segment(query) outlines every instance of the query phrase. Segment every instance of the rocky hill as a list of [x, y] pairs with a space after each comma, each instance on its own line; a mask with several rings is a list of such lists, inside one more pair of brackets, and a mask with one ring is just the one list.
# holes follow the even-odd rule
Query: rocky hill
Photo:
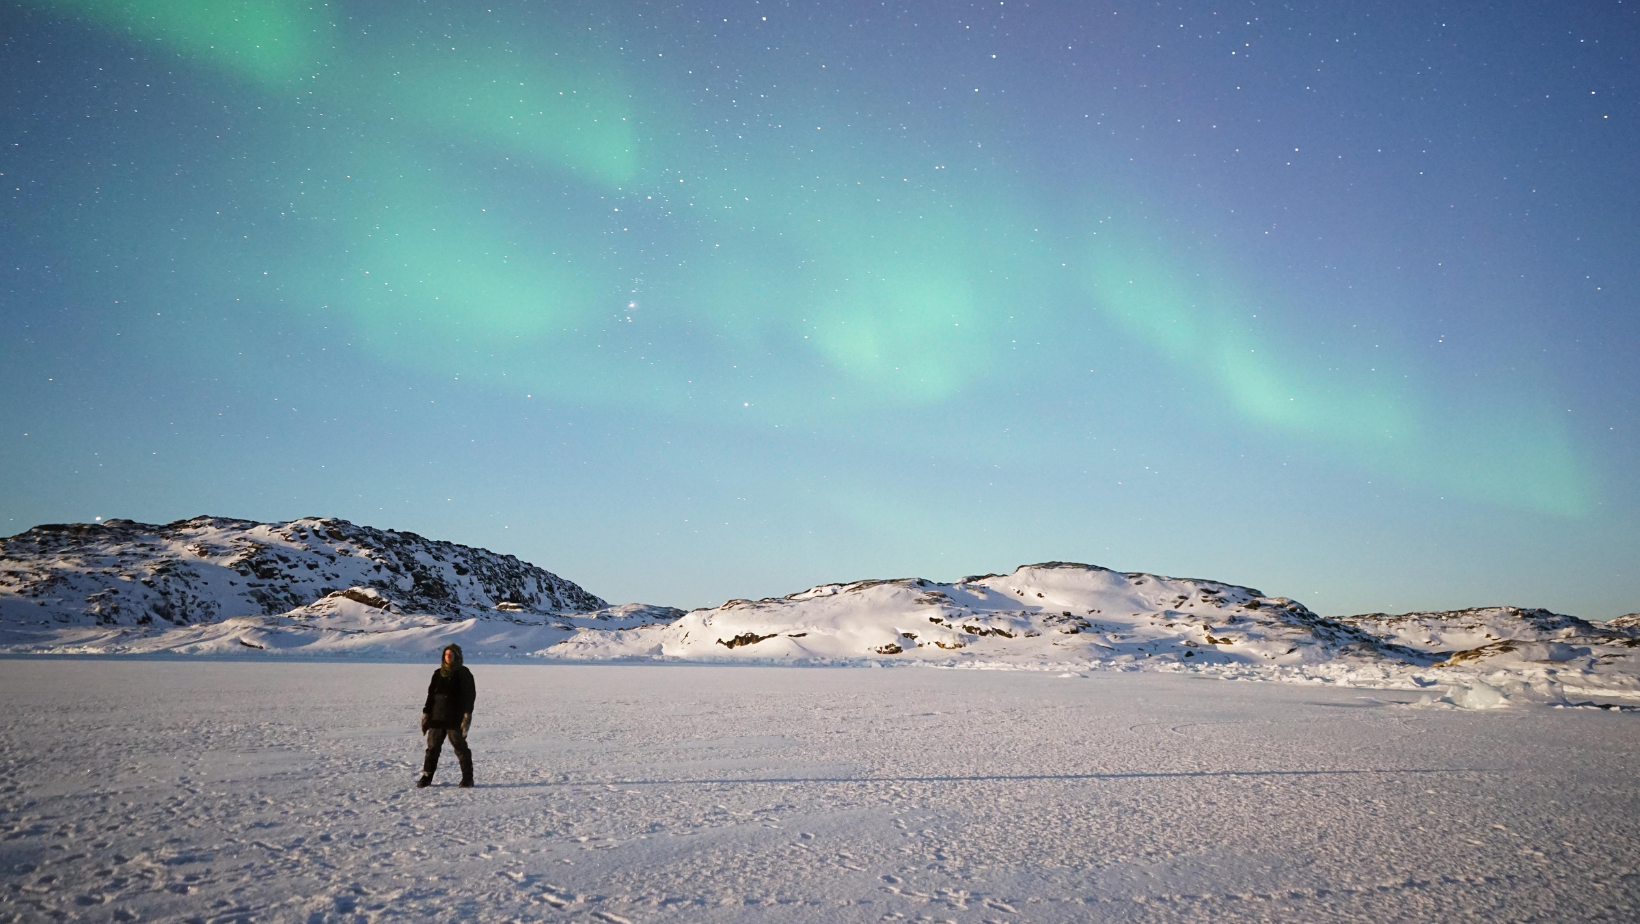
[[1547, 662], [1569, 662], [1574, 660], [1619, 661], [1631, 659], [1640, 649], [1640, 629], [1631, 616], [1597, 623], [1543, 609], [1501, 606], [1393, 615], [1378, 613], [1339, 617], [1336, 621], [1362, 630], [1387, 641], [1429, 655], [1444, 665], [1483, 664], [1504, 660], [1529, 660]]
[[96, 524], [44, 525], [0, 541], [0, 623], [9, 626], [189, 626], [246, 616], [283, 614], [352, 589], [361, 600], [375, 593], [402, 611], [453, 619], [500, 613], [513, 620], [539, 621], [556, 614], [594, 612], [610, 605], [573, 583], [515, 557], [391, 530], [381, 530], [331, 518], [306, 518], [277, 524], [213, 517], [198, 517], [159, 526], [118, 519]]
[[1447, 702], [1483, 709], [1517, 698], [1569, 704], [1568, 694], [1640, 698], [1640, 614], [1600, 624], [1539, 609], [1499, 608], [1322, 618], [1294, 600], [1231, 584], [1052, 562], [943, 583], [916, 578], [824, 584], [779, 598], [740, 599], [692, 612], [635, 603], [614, 607], [576, 585], [515, 557], [328, 518], [269, 524], [203, 517], [158, 527], [119, 520], [96, 525], [42, 526], [0, 541], [0, 651], [16, 653], [179, 653], [260, 657], [277, 653], [355, 658], [430, 658], [452, 641], [480, 659], [525, 657], [578, 660], [671, 659], [806, 664], [920, 663], [937, 666], [1078, 670], [1186, 670], [1219, 676], [1407, 687], [1448, 686]]
[[1321, 617], [1289, 598], [1267, 596], [1255, 589], [1212, 581], [1118, 572], [1086, 564], [1052, 562], [1021, 567], [1009, 575], [977, 575], [949, 584], [909, 579], [822, 585], [778, 599], [733, 600], [717, 608], [693, 611], [677, 622], [636, 632], [580, 636], [562, 646], [562, 657], [605, 657], [616, 653], [675, 657], [828, 660], [868, 657], [947, 661], [1086, 661], [1127, 664], [1149, 661], [1212, 663], [1303, 664], [1347, 659], [1429, 664], [1438, 659], [1352, 626]]
[[1640, 628], [1620, 623], [1595, 623], [1546, 611], [1501, 607], [1450, 612], [1325, 618], [1290, 599], [1215, 581], [1116, 572], [1085, 564], [1052, 562], [1022, 567], [1010, 574], [973, 576], [948, 584], [912, 579], [822, 585], [777, 599], [736, 600], [668, 622], [625, 631], [579, 632], [541, 654], [570, 659], [661, 658], [808, 663], [920, 663], [949, 667], [1007, 667], [1056, 670], [1182, 670], [1227, 677], [1446, 690], [1440, 704], [1489, 709], [1515, 700], [1573, 705], [1579, 696], [1640, 697]]

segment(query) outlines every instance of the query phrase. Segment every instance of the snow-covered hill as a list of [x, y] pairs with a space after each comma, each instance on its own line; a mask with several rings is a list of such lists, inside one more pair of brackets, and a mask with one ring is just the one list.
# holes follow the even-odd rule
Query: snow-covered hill
[[1525, 609], [1505, 606], [1436, 612], [1419, 612], [1396, 615], [1378, 613], [1343, 617], [1336, 620], [1394, 643], [1434, 656], [1444, 665], [1496, 665], [1518, 661], [1603, 664], [1626, 662], [1640, 655], [1640, 630], [1631, 616], [1599, 624], [1542, 609]]
[[261, 523], [227, 518], [199, 517], [158, 526], [117, 519], [98, 524], [45, 525], [0, 541], [0, 624], [8, 626], [184, 626], [243, 616], [284, 614], [350, 588], [368, 588], [408, 613], [455, 619], [502, 613], [539, 622], [550, 614], [591, 612], [609, 605], [571, 582], [512, 556], [328, 518], [306, 518], [283, 523]]
[[69, 654], [251, 654], [252, 650], [302, 655], [377, 658], [433, 657], [443, 645], [456, 641], [477, 658], [504, 657], [547, 649], [586, 628], [633, 628], [678, 619], [682, 610], [638, 604], [612, 606], [571, 582], [512, 556], [334, 519], [307, 518], [279, 524], [201, 517], [160, 526], [125, 521], [38, 527], [0, 541], [0, 651]]
[[1565, 688], [1640, 696], [1640, 616], [1595, 623], [1542, 610], [1499, 607], [1454, 611], [1324, 618], [1291, 599], [1221, 582], [1118, 572], [1086, 564], [1050, 562], [943, 584], [915, 578], [821, 585], [780, 598], [737, 600], [694, 612], [636, 604], [613, 607], [574, 584], [514, 557], [326, 518], [271, 524], [198, 517], [161, 527], [116, 520], [100, 525], [43, 526], [0, 542], [0, 652], [286, 654], [399, 659], [429, 656], [453, 640], [475, 658], [533, 657], [570, 660], [677, 660], [823, 664], [916, 663], [938, 666], [1191, 671], [1227, 677], [1305, 679], [1383, 686], [1459, 685], [1486, 703], [1533, 685], [1533, 697], [1554, 699]]
[[919, 662], [944, 666], [1188, 670], [1228, 677], [1303, 679], [1381, 686], [1446, 686], [1459, 690], [1461, 705], [1500, 704], [1515, 694], [1546, 701], [1563, 698], [1567, 691], [1640, 695], [1640, 628], [1508, 607], [1453, 612], [1325, 618], [1286, 598], [1219, 582], [1117, 572], [1089, 565], [1053, 562], [943, 584], [914, 579], [824, 585], [780, 598], [731, 601], [717, 608], [693, 611], [675, 622], [626, 631], [583, 631], [542, 654], [565, 659], [662, 658], [714, 661], [740, 660], [797, 663]]
[[1291, 600], [1220, 582], [1121, 573], [1090, 565], [1053, 562], [1022, 567], [1007, 575], [972, 576], [949, 585], [914, 579], [827, 584], [781, 598], [730, 601], [716, 608], [693, 611], [674, 623], [635, 631], [584, 633], [558, 647], [557, 656], [603, 658], [618, 654], [685, 658], [826, 661], [872, 658], [947, 661], [1025, 661], [1138, 663], [1151, 659], [1208, 663], [1306, 664], [1346, 658], [1374, 661], [1388, 657], [1411, 663], [1433, 663], [1436, 659], [1383, 641], [1362, 630], [1323, 619]]

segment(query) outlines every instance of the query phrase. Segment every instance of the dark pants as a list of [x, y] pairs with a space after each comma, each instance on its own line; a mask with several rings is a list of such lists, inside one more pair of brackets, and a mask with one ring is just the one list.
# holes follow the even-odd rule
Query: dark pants
[[423, 770], [423, 777], [431, 778], [437, 767], [444, 740], [448, 737], [451, 745], [457, 756], [461, 768], [463, 781], [471, 782], [473, 776], [472, 755], [462, 731], [458, 728], [430, 728], [426, 734], [427, 746]]

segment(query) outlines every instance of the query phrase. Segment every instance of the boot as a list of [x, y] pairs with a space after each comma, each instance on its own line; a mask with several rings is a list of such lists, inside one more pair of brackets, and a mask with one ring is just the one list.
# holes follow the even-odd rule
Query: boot
[[425, 751], [424, 765], [422, 773], [416, 784], [418, 788], [425, 788], [430, 785], [439, 761], [439, 751], [430, 748]]
[[473, 779], [473, 766], [471, 758], [471, 752], [469, 751], [458, 755], [462, 776], [461, 780], [459, 784], [460, 788], [472, 788], [474, 784]]

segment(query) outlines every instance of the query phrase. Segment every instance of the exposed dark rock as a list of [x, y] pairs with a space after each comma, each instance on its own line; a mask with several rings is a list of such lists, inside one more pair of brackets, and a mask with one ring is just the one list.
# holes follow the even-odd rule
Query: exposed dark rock
[[[327, 594], [327, 596], [338, 596], [376, 608], [383, 609], [391, 606], [392, 602], [375, 589], [366, 587], [354, 587], [346, 590]], [[522, 609], [522, 607], [512, 606], [516, 609]], [[503, 607], [498, 605], [498, 609]]]
[[730, 649], [760, 642], [777, 636], [775, 634], [763, 635], [758, 635], [749, 632], [737, 636], [727, 641], [720, 639], [716, 642]]

